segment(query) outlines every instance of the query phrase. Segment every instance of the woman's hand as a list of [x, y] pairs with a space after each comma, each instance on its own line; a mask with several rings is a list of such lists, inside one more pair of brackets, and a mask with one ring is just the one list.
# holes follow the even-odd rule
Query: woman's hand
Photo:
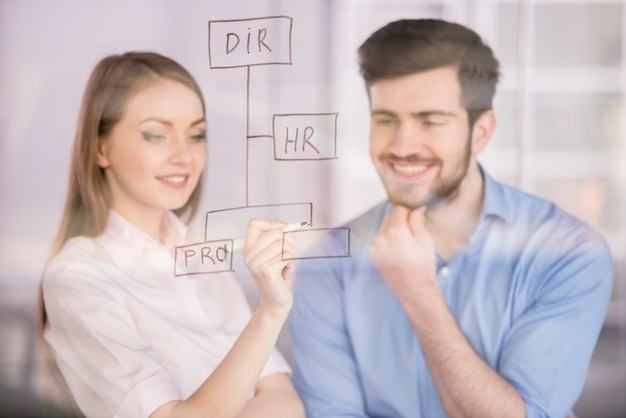
[[244, 261], [260, 291], [260, 305], [275, 313], [284, 313], [289, 311], [293, 303], [290, 278], [293, 271], [293, 262], [295, 247], [294, 239], [288, 234], [284, 234], [283, 230], [288, 224], [279, 220], [267, 221], [256, 219], [251, 219], [248, 225], [243, 250]]
[[[302, 406], [287, 377], [264, 377], [261, 384], [259, 378], [269, 358], [293, 303], [290, 281], [293, 266], [291, 260], [294, 255], [294, 241], [288, 234], [284, 235], [282, 230], [288, 225], [278, 220], [268, 221], [253, 219], [249, 222], [242, 251], [245, 263], [260, 291], [260, 303], [241, 333], [221, 362], [196, 391], [184, 401], [172, 401], [160, 406], [150, 418], [212, 416], [226, 417], [245, 416], [287, 416], [294, 417], [303, 416]], [[248, 399], [253, 390], [256, 394], [253, 400]]]

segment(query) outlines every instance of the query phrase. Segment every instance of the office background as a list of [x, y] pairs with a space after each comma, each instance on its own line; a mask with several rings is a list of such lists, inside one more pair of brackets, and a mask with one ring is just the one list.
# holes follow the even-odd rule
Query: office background
[[[0, 336], [0, 381], [6, 394], [17, 394], [11, 401], [25, 404], [42, 396], [42, 377], [34, 347], [35, 297], [39, 278], [60, 219], [67, 188], [68, 163], [82, 92], [92, 67], [105, 55], [136, 49], [157, 51], [178, 60], [196, 77], [205, 95], [209, 128], [208, 179], [201, 209], [207, 211], [251, 205], [312, 202], [316, 227], [335, 227], [385, 197], [369, 158], [367, 98], [356, 66], [356, 48], [372, 30], [393, 19], [408, 17], [440, 17], [468, 25], [485, 37], [503, 64], [503, 76], [495, 102], [498, 124], [493, 141], [479, 159], [496, 178], [547, 198], [594, 226], [607, 238], [615, 258], [616, 274], [612, 301], [590, 369], [584, 392], [575, 410], [581, 418], [626, 417], [626, 153], [626, 3], [621, 0], [232, 0], [184, 0], [86, 1], [76, 0], [0, 0]], [[287, 15], [293, 19], [290, 65], [271, 65], [246, 68], [210, 69], [208, 55], [208, 21]], [[337, 112], [337, 159], [309, 161], [275, 161], [270, 139], [247, 140], [247, 133], [262, 136], [272, 131], [272, 116], [277, 114]], [[202, 215], [191, 223], [189, 231], [203, 231]], [[290, 359], [287, 334], [282, 334], [280, 345]], [[256, 300], [253, 288], [242, 278], [252, 304]]]

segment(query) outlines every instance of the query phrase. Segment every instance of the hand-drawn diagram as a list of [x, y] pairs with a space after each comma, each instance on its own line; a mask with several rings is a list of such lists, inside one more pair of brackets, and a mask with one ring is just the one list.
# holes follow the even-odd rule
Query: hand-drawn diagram
[[285, 16], [271, 16], [259, 18], [209, 21], [209, 65], [211, 69], [228, 69], [246, 67], [246, 153], [245, 206], [209, 211], [205, 217], [204, 242], [177, 247], [175, 254], [175, 276], [213, 273], [232, 271], [232, 259], [235, 239], [245, 235], [248, 220], [252, 218], [269, 219], [281, 219], [304, 227], [283, 234], [292, 234], [299, 249], [298, 241], [312, 242], [330, 229], [336, 230], [338, 237], [343, 240], [343, 247], [331, 253], [321, 253], [295, 258], [333, 258], [350, 256], [350, 231], [346, 228], [313, 228], [313, 204], [309, 202], [285, 203], [266, 205], [251, 205], [249, 201], [249, 178], [250, 142], [261, 138], [273, 140], [274, 161], [303, 161], [337, 159], [336, 136], [338, 113], [304, 113], [274, 114], [272, 120], [272, 133], [265, 135], [250, 135], [250, 73], [252, 67], [263, 65], [292, 65], [291, 38], [293, 24], [292, 18]]

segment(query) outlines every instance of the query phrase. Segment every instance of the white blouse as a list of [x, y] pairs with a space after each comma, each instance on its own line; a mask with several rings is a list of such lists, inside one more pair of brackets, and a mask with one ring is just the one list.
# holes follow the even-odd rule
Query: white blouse
[[[173, 213], [168, 214], [165, 232], [167, 245], [162, 245], [112, 210], [106, 231], [97, 238], [76, 237], [68, 241], [61, 251], [49, 264], [43, 277], [43, 292], [48, 321], [44, 336], [53, 349], [57, 363], [79, 407], [87, 417], [146, 417], [166, 402], [189, 397], [213, 371], [225, 356], [252, 315], [243, 290], [232, 274], [188, 276], [174, 277], [174, 245], [182, 245], [186, 228]], [[289, 365], [275, 348], [261, 375], [291, 372]]]

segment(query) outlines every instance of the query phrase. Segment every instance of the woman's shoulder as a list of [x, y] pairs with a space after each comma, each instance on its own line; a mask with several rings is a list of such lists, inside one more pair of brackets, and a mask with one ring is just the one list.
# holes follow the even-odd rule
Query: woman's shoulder
[[59, 277], [66, 276], [78, 273], [77, 277], [92, 276], [94, 272], [98, 271], [100, 266], [106, 262], [104, 255], [98, 245], [96, 238], [81, 236], [70, 238], [61, 249], [48, 263], [44, 272], [44, 281], [49, 282], [54, 280]]
[[51, 260], [57, 262], [66, 261], [70, 259], [95, 258], [98, 253], [96, 242], [97, 238], [82, 236], [77, 236], [69, 239], [63, 246], [57, 255]]

